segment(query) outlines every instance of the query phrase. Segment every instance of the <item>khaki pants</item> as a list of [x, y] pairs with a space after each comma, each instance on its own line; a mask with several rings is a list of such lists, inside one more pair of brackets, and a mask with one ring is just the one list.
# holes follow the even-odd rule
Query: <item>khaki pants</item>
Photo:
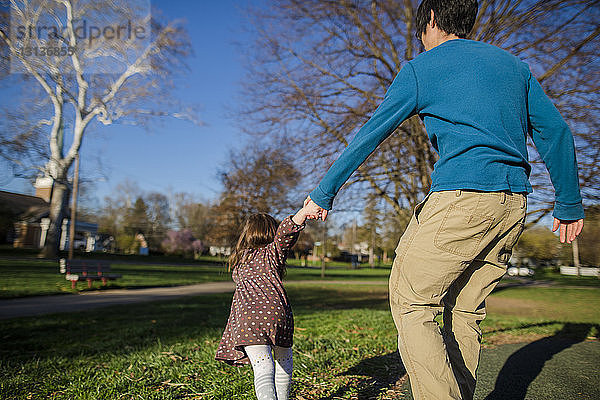
[[[500, 192], [481, 192], [456, 190], [432, 193], [416, 207], [411, 220], [398, 245], [389, 283], [391, 311], [398, 331], [398, 345], [400, 354], [408, 374], [415, 399], [473, 399], [481, 338], [479, 325], [485, 316], [485, 300], [505, 273], [512, 249], [522, 232], [525, 220], [526, 198], [523, 194]], [[442, 312], [444, 323], [442, 331], [434, 319]]]

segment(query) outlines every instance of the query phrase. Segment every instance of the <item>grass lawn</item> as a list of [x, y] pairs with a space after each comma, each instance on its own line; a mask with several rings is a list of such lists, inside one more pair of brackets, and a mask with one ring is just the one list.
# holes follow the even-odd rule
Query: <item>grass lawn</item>
[[[70, 281], [66, 280], [64, 274], [59, 274], [58, 262], [41, 260], [6, 260], [0, 260], [0, 298], [67, 293], [88, 290], [86, 281], [78, 282], [76, 290], [72, 290]], [[218, 266], [186, 265], [158, 265], [120, 264], [111, 264], [111, 272], [122, 274], [122, 278], [108, 282], [106, 288], [122, 288], [183, 285], [204, 282], [230, 280], [230, 276], [224, 268]], [[95, 289], [102, 287], [101, 282], [97, 281], [93, 283]]]
[[[133, 262], [142, 263], [148, 262], [152, 263], [175, 264], [197, 264], [201, 263], [206, 264], [217, 264], [222, 263], [223, 259], [219, 257], [207, 255], [201, 256], [197, 261], [191, 258], [187, 258], [177, 255], [155, 254], [153, 253], [149, 256], [134, 254], [118, 254], [99, 252], [87, 252], [75, 250], [74, 257], [84, 259], [101, 259], [115, 262], [119, 261], [129, 263]], [[30, 258], [35, 259], [40, 253], [40, 249], [24, 248], [15, 248], [11, 245], [0, 245], [0, 257], [9, 258]], [[69, 251], [59, 251], [58, 258], [67, 258]]]
[[582, 276], [576, 276], [562, 275], [554, 268], [545, 267], [547, 268], [537, 268], [535, 272], [535, 280], [544, 280], [551, 281], [555, 283], [560, 285], [573, 286], [581, 286], [600, 287], [600, 280], [598, 277]]
[[[212, 360], [229, 312], [231, 293], [184, 298], [172, 301], [113, 307], [78, 313], [4, 320], [0, 325], [0, 399], [254, 399], [251, 369], [231, 367]], [[294, 399], [404, 399], [409, 397], [404, 371], [396, 354], [396, 334], [387, 303], [386, 285], [334, 285], [302, 284], [290, 282], [287, 287], [294, 308], [296, 325], [294, 351]], [[486, 333], [484, 344], [488, 349], [558, 335], [566, 340], [585, 341], [598, 351], [600, 344], [587, 337], [597, 336], [600, 319], [600, 290], [596, 289], [508, 288], [491, 295], [488, 309], [489, 315], [482, 325]], [[585, 373], [596, 377], [600, 371], [598, 363], [591, 363]], [[576, 375], [572, 383], [575, 387], [581, 377]], [[493, 388], [496, 371], [489, 379]], [[503, 364], [509, 354], [496, 363]], [[546, 396], [542, 399], [567, 397]]]
[[[287, 265], [299, 267], [302, 266], [306, 266], [314, 268], [321, 268], [322, 262], [320, 261], [306, 261], [299, 259], [287, 259]], [[326, 262], [326, 267], [340, 267], [348, 269], [352, 268], [351, 267], [351, 262], [333, 261]], [[392, 261], [385, 263], [376, 261], [374, 267], [377, 268], [391, 268]], [[359, 267], [363, 269], [371, 267], [367, 262], [359, 264]]]
[[[216, 257], [206, 256], [199, 260], [189, 260], [173, 256], [127, 256], [97, 253], [91, 254], [83, 253], [76, 256], [83, 258], [99, 258], [111, 261], [112, 272], [121, 274], [122, 278], [111, 281], [104, 288], [99, 281], [94, 282], [92, 290], [185, 285], [214, 281], [227, 281], [231, 279], [223, 260]], [[10, 249], [5, 246], [0, 246], [0, 267], [0, 299], [28, 296], [73, 293], [89, 290], [86, 282], [79, 282], [75, 290], [71, 289], [71, 283], [65, 279], [64, 275], [58, 272], [58, 263], [54, 261], [35, 259], [35, 250], [23, 249]], [[384, 281], [388, 279], [391, 265], [384, 265], [371, 268], [364, 263], [359, 269], [350, 269], [348, 263], [328, 263], [324, 279], [329, 280]], [[593, 277], [581, 277], [563, 276], [551, 269], [539, 268], [534, 278], [516, 278], [522, 280], [541, 280], [559, 286], [583, 286], [600, 288], [600, 279]], [[291, 259], [288, 262], [288, 272], [285, 279], [289, 281], [308, 280], [321, 280], [321, 266], [300, 267], [301, 260]], [[506, 277], [506, 282], [515, 282], [515, 278]]]
[[[86, 281], [78, 282], [76, 290], [72, 290], [70, 281], [66, 280], [64, 275], [58, 272], [58, 263], [53, 261], [30, 259], [0, 259], [0, 298], [10, 298], [26, 296], [71, 293], [88, 290]], [[122, 278], [108, 282], [106, 288], [132, 288], [139, 287], [185, 285], [212, 281], [229, 281], [231, 277], [225, 266], [216, 264], [208, 265], [182, 264], [143, 264], [121, 263], [117, 261], [111, 265], [111, 272], [122, 274]], [[389, 268], [365, 268], [354, 270], [342, 268], [331, 268], [326, 271], [325, 279], [364, 280], [386, 280], [389, 275]], [[286, 280], [315, 280], [320, 279], [320, 269], [314, 268], [301, 268], [289, 267]], [[95, 281], [94, 290], [102, 289], [101, 282]]]

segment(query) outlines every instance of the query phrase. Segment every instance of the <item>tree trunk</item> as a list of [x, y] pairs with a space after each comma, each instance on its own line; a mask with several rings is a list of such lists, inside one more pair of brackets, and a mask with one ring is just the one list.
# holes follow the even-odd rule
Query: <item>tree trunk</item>
[[370, 242], [371, 240], [369, 251], [369, 263], [371, 268], [375, 268], [374, 249], [375, 243], [374, 236], [375, 238], [374, 232], [374, 228], [375, 227], [371, 226], [371, 232]]
[[577, 269], [577, 276], [580, 276], [580, 266], [579, 253], [578, 242], [576, 238], [572, 243], [573, 258], [574, 264], [574, 265]]
[[59, 242], [61, 235], [62, 222], [66, 211], [69, 197], [69, 189], [65, 179], [61, 179], [55, 181], [51, 199], [50, 210], [50, 224], [47, 235], [45, 245], [39, 256], [45, 258], [57, 258], [59, 247]]
[[321, 278], [325, 278], [326, 260], [325, 261], [326, 254], [326, 249], [327, 231], [327, 227], [325, 223], [323, 224], [322, 233], [323, 237], [322, 238], [323, 250], [321, 268]]

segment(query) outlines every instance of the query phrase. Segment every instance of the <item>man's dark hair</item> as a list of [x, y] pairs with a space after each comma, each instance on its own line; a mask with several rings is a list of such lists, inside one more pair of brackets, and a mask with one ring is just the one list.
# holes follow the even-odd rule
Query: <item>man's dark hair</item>
[[455, 34], [460, 38], [464, 38], [469, 34], [473, 27], [475, 22], [478, 10], [478, 4], [477, 0], [423, 0], [419, 6], [416, 18], [416, 36], [420, 39], [431, 19], [431, 9], [434, 13], [434, 22], [441, 30], [448, 34]]

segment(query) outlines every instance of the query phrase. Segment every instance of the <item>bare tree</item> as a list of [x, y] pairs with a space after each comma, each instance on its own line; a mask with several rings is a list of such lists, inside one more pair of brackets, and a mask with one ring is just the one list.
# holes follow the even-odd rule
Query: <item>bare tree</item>
[[199, 201], [189, 194], [185, 193], [178, 193], [174, 195], [174, 201], [173, 220], [175, 221], [177, 228], [181, 230], [188, 229], [193, 233], [195, 237], [206, 242], [209, 232], [214, 228], [214, 217], [211, 212], [213, 207], [209, 202]]
[[[303, 169], [312, 175], [312, 185], [320, 177], [382, 100], [386, 90], [402, 66], [423, 50], [415, 35], [414, 22], [418, 1], [366, 0], [278, 0], [267, 10], [254, 10], [253, 25], [259, 34], [256, 45], [249, 54], [250, 71], [245, 90], [247, 102], [242, 115], [249, 133], [269, 136], [278, 143], [291, 145], [289, 152], [295, 151]], [[600, 18], [599, 1], [558, 0], [483, 0], [472, 37], [503, 47], [527, 61], [575, 133], [583, 192], [588, 200], [598, 201], [600, 182], [598, 167], [600, 150], [598, 134], [599, 72], [597, 55], [600, 51]], [[350, 179], [348, 184], [365, 188], [387, 201], [401, 223], [407, 219], [406, 208], [412, 208], [428, 191], [431, 184], [430, 177], [437, 155], [430, 144], [423, 125], [417, 116], [405, 121], [367, 160]], [[532, 178], [542, 216], [550, 211], [553, 197], [546, 172], [533, 152], [534, 168]]]
[[262, 212], [271, 214], [275, 217], [281, 216], [285, 212], [290, 212], [295, 206], [300, 208], [301, 204], [293, 204], [290, 200], [290, 193], [297, 185], [300, 179], [300, 173], [284, 154], [277, 149], [270, 149], [259, 146], [251, 146], [240, 151], [231, 153], [225, 170], [220, 173], [223, 186], [223, 191], [217, 203], [212, 209], [216, 219], [210, 237], [211, 241], [222, 244], [230, 244], [234, 242], [239, 234], [239, 229], [245, 218], [251, 213]]
[[164, 194], [157, 192], [151, 192], [143, 196], [148, 207], [148, 230], [144, 233], [149, 243], [149, 247], [154, 248], [158, 248], [160, 244], [166, 235], [171, 219], [169, 214], [170, 204], [168, 198]]
[[22, 153], [38, 149], [37, 158], [46, 157], [45, 164], [39, 168], [43, 174], [54, 180], [50, 214], [51, 224], [43, 254], [49, 256], [56, 254], [59, 234], [69, 190], [68, 171], [80, 150], [85, 132], [99, 123], [109, 125], [117, 122], [144, 123], [154, 116], [192, 117], [168, 94], [173, 87], [170, 77], [185, 67], [184, 60], [191, 48], [185, 31], [175, 23], [163, 24], [144, 7], [148, 2], [102, 0], [98, 1], [50, 0], [17, 1], [10, 0], [10, 30], [0, 30], [0, 38], [10, 59], [10, 68], [23, 73], [23, 86], [30, 90], [39, 89], [40, 97], [34, 97], [32, 103], [39, 107], [40, 111], [16, 107], [10, 116], [25, 123], [11, 136], [4, 130], [2, 155], [16, 161], [22, 160]]
[[[142, 233], [152, 250], [159, 249], [161, 243], [164, 239], [172, 221], [169, 214], [170, 208], [169, 199], [164, 194], [156, 192], [145, 192], [134, 182], [125, 180], [115, 187], [112, 193], [104, 198], [103, 205], [95, 217], [99, 224], [100, 231], [109, 234], [118, 239], [123, 239], [133, 242], [137, 233]], [[116, 243], [121, 246], [121, 243]]]

